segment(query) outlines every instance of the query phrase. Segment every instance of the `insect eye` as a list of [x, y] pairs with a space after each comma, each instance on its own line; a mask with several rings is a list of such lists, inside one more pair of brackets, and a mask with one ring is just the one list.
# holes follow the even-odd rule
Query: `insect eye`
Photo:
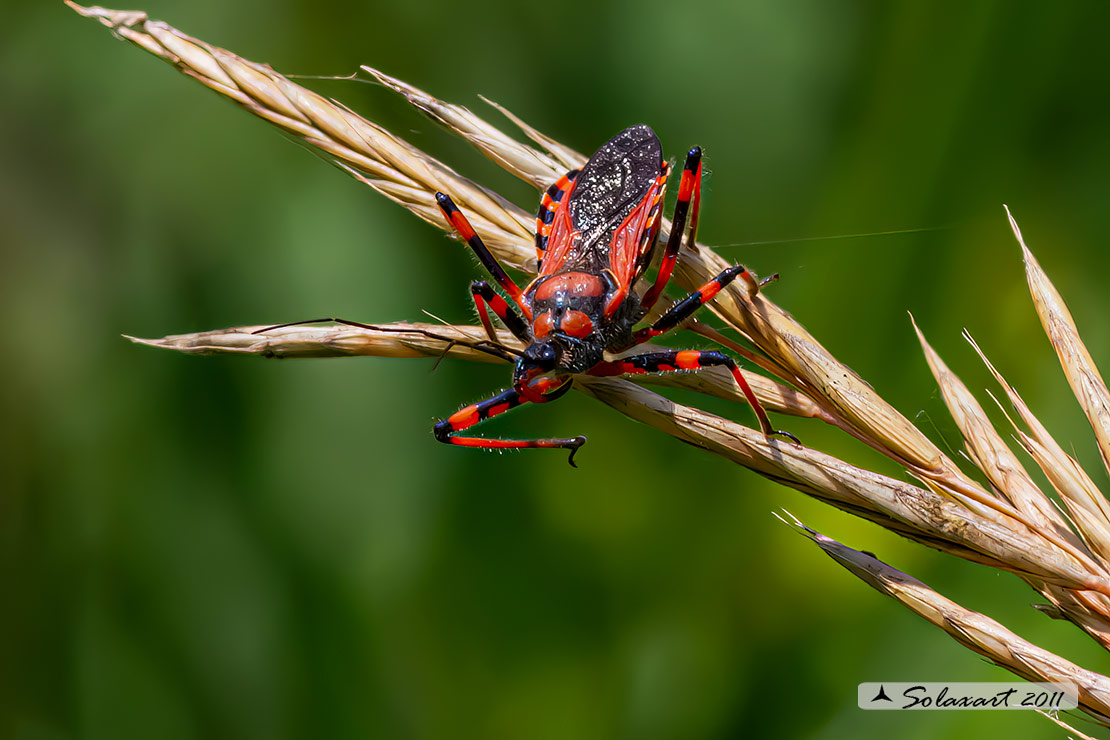
[[555, 347], [548, 343], [534, 343], [525, 350], [524, 355], [524, 359], [533, 364], [543, 367], [552, 368], [557, 364], [558, 358], [558, 353]]

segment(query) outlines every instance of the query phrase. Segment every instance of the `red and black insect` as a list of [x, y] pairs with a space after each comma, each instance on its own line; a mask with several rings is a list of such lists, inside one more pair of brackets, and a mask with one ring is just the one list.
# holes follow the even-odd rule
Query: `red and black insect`
[[691, 242], [695, 239], [700, 199], [701, 151], [697, 146], [687, 153], [670, 233], [655, 281], [641, 296], [636, 287], [653, 259], [661, 223], [660, 213], [669, 171], [658, 138], [649, 126], [639, 125], [626, 129], [600, 148], [581, 170], [572, 170], [545, 192], [537, 216], [535, 241], [540, 267], [538, 276], [522, 290], [507, 274], [448, 195], [438, 192], [435, 198], [448, 221], [473, 250], [491, 276], [511, 300], [512, 306], [483, 279], [470, 284], [480, 319], [492, 341], [497, 342], [488, 313], [489, 308], [527, 348], [517, 357], [512, 387], [485, 400], [467, 406], [434, 425], [435, 438], [443, 443], [480, 448], [561, 448], [570, 450], [570, 464], [587, 437], [516, 440], [458, 436], [460, 432], [525, 403], [547, 403], [569, 391], [575, 375], [609, 376], [691, 370], [711, 366], [727, 367], [758, 417], [762, 433], [797, 439], [788, 433], [771, 429], [769, 419], [732, 358], [718, 351], [676, 350], [635, 355], [614, 361], [604, 360], [604, 353], [619, 353], [674, 329], [737, 277], [756, 283], [743, 265], [729, 268], [678, 303], [648, 327], [634, 331], [634, 326], [653, 308], [673, 274], [684, 232], [689, 228]]

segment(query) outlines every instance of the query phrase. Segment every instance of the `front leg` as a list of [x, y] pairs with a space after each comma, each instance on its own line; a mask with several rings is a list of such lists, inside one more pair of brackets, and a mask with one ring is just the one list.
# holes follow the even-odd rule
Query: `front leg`
[[[516, 389], [509, 389], [490, 398], [465, 407], [435, 425], [434, 430], [435, 438], [441, 442], [460, 446], [490, 449], [555, 448], [567, 449], [571, 452], [568, 461], [572, 467], [577, 467], [574, 461], [575, 452], [587, 441], [585, 435], [567, 439], [553, 438], [549, 439], [523, 440], [494, 439], [475, 437], [459, 437], [454, 435], [462, 431], [528, 402]], [[560, 395], [565, 389], [561, 388], [553, 392]], [[570, 388], [567, 381], [565, 388]]]
[[484, 280], [476, 280], [471, 283], [470, 288], [472, 296], [478, 310], [478, 316], [492, 342], [498, 342], [497, 337], [488, 315], [488, 309], [492, 310], [510, 331], [515, 336], [527, 345], [531, 340], [527, 326], [512, 307]]
[[525, 318], [531, 319], [531, 310], [523, 301], [522, 291], [508, 275], [460, 210], [449, 196], [438, 191], [435, 196], [438, 205], [447, 221], [473, 251], [485, 268], [498, 284], [511, 298]]
[[643, 374], [692, 370], [712, 366], [723, 366], [729, 369], [742, 392], [755, 412], [760, 424], [761, 430], [766, 437], [774, 435], [786, 437], [800, 445], [800, 441], [792, 434], [779, 430], [773, 430], [766, 412], [761, 405], [733, 359], [723, 353], [715, 351], [681, 350], [641, 354], [614, 361], [598, 363], [588, 374], [603, 377], [630, 374]]

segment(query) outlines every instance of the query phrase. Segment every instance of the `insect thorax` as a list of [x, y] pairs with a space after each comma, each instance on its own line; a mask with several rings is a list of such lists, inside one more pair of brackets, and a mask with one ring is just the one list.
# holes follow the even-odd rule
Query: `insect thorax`
[[605, 317], [605, 309], [616, 289], [613, 284], [590, 272], [570, 271], [547, 277], [538, 281], [530, 295], [533, 314], [532, 331], [535, 341], [551, 344], [559, 351], [559, 368], [568, 372], [577, 373], [585, 372], [602, 360], [604, 351], [627, 347], [631, 342], [631, 329], [640, 316], [640, 299], [634, 292], [627, 295], [612, 316]]

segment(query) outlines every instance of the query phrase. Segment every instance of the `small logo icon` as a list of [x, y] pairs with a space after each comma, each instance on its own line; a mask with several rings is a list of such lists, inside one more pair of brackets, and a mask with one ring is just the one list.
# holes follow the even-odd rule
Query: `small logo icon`
[[878, 701], [883, 701], [892, 702], [893, 700], [886, 694], [884, 686], [880, 683], [879, 691], [876, 695], [872, 700], [873, 702]]

